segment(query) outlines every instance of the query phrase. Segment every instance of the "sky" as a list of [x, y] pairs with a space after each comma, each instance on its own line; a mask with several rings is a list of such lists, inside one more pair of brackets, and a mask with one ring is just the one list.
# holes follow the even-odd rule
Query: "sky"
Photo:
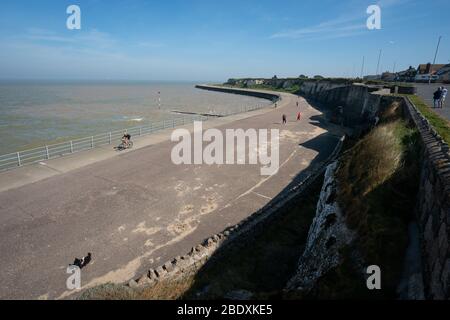
[[[387, 71], [407, 69], [411, 65], [415, 67], [420, 63], [432, 62], [439, 36], [443, 36], [436, 63], [450, 63], [450, 0], [302, 0], [126, 0], [41, 0], [37, 1], [19, 0], [3, 0], [0, 4], [0, 79], [95, 80], [223, 81], [233, 77], [297, 77], [301, 74], [311, 76], [344, 77], [359, 76], [364, 55], [365, 59], [364, 74], [375, 74], [380, 50], [382, 50], [380, 70]], [[369, 30], [366, 25], [368, 5], [378, 4], [381, 9], [381, 30]], [[69, 5], [78, 5], [81, 10], [81, 30], [68, 30], [66, 24], [69, 15], [66, 11]]]

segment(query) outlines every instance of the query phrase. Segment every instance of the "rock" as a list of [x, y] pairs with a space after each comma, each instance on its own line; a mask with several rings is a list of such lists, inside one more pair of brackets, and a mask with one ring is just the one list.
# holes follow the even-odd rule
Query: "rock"
[[163, 267], [162, 266], [158, 267], [155, 271], [155, 273], [159, 278], [162, 277], [165, 273], [165, 271]]
[[337, 186], [335, 175], [338, 165], [336, 161], [328, 166], [326, 171], [323, 185], [317, 207], [316, 215], [310, 227], [304, 252], [299, 261], [296, 273], [287, 284], [287, 290], [308, 290], [312, 288], [318, 279], [341, 262], [340, 249], [349, 244], [353, 241], [355, 237], [354, 232], [349, 229], [345, 223], [345, 219], [335, 198]]
[[134, 288], [133, 289], [138, 287], [138, 283], [134, 280], [132, 280], [134, 279], [130, 280], [128, 284], [130, 288]]
[[174, 269], [174, 267], [172, 263], [170, 262], [168, 262], [164, 264], [163, 267], [167, 272], [172, 272]]
[[154, 281], [147, 276], [143, 276], [137, 280], [137, 285], [140, 287], [149, 285], [153, 283]]
[[157, 276], [154, 269], [150, 269], [147, 274], [147, 277], [150, 279], [155, 279], [159, 276]]

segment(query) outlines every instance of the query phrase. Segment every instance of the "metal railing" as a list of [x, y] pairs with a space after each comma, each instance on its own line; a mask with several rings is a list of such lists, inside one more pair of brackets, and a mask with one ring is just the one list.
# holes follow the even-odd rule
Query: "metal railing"
[[[134, 138], [147, 135], [159, 131], [191, 123], [195, 121], [205, 121], [209, 118], [203, 115], [193, 115], [189, 117], [182, 117], [151, 123], [145, 126], [129, 128], [109, 132], [78, 139], [55, 144], [51, 144], [36, 148], [8, 154], [0, 155], [0, 171], [8, 170], [26, 165], [44, 161], [67, 155], [68, 155], [106, 145], [120, 144], [124, 132], [126, 131]], [[252, 111], [266, 107], [266, 105], [258, 105], [249, 107], [243, 107], [235, 111], [225, 112], [219, 116], [227, 116]]]

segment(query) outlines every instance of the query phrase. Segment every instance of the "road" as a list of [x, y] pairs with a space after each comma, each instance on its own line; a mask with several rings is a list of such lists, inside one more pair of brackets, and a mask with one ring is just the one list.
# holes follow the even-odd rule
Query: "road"
[[[447, 88], [448, 89], [450, 89], [450, 85], [443, 84], [439, 83], [434, 83], [430, 84], [414, 84], [417, 88], [417, 94], [431, 107], [433, 107], [433, 93], [439, 88], [437, 87], [443, 86]], [[449, 120], [450, 120], [450, 107], [449, 96], [447, 96], [447, 100], [445, 103], [444, 108], [440, 109], [433, 109], [435, 112]]]
[[[337, 143], [338, 128], [326, 123], [321, 112], [310, 105], [303, 99], [289, 94], [282, 94], [283, 98], [277, 109], [264, 110], [218, 122], [204, 123], [223, 131], [229, 128], [280, 129], [280, 171], [272, 177], [260, 176], [260, 165], [174, 165], [170, 157], [172, 148], [176, 143], [169, 141], [170, 131], [162, 134], [152, 142], [135, 150], [111, 156], [111, 149], [95, 150], [71, 157], [52, 160], [47, 163], [0, 174], [0, 216], [0, 249], [2, 260], [0, 267], [0, 299], [71, 299], [76, 292], [66, 290], [66, 267], [76, 258], [92, 252], [93, 262], [82, 271], [82, 287], [86, 288], [105, 282], [124, 282], [176, 256], [187, 253], [192, 247], [211, 235], [239, 222], [267, 203], [278, 194], [298, 175], [327, 157]], [[299, 122], [295, 121], [298, 100], [304, 118]], [[288, 124], [283, 126], [280, 119], [283, 113], [288, 115]], [[14, 177], [21, 182], [15, 184]]]

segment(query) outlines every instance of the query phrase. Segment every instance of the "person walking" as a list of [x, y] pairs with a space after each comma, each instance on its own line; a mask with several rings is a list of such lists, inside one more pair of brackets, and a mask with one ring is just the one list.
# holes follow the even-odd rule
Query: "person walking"
[[445, 87], [441, 87], [441, 92], [440, 107], [443, 108], [445, 103], [446, 98], [448, 91]]
[[434, 93], [433, 95], [434, 103], [434, 108], [439, 108], [440, 106], [440, 104], [442, 93], [440, 86]]
[[300, 121], [301, 119], [301, 112], [298, 112], [297, 115], [297, 121]]
[[282, 121], [284, 125], [287, 123], [287, 117], [284, 113], [282, 116]]

